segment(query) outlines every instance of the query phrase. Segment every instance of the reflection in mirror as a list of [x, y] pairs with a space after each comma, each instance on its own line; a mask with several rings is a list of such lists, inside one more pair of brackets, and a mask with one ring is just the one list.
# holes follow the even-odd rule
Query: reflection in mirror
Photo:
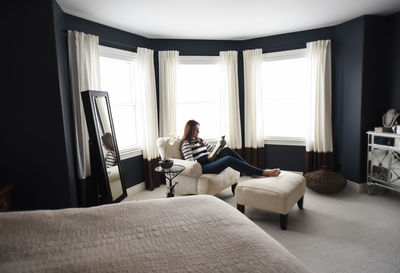
[[111, 193], [113, 202], [114, 201], [123, 194], [123, 191], [117, 158], [117, 155], [114, 143], [114, 138], [116, 138], [112, 134], [111, 126], [108, 113], [106, 97], [101, 96], [94, 97], [96, 117], [99, 132], [98, 133], [101, 137], [103, 157], [104, 163], [106, 167], [108, 179], [110, 186]]

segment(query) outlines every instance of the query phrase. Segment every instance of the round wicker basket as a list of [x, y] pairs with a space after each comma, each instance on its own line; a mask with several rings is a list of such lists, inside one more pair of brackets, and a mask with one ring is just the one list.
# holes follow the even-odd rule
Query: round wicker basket
[[347, 182], [345, 178], [341, 175], [327, 169], [326, 166], [322, 166], [322, 169], [304, 174], [305, 179], [306, 177], [307, 186], [314, 191], [320, 193], [326, 194], [330, 194], [338, 192], [344, 189]]

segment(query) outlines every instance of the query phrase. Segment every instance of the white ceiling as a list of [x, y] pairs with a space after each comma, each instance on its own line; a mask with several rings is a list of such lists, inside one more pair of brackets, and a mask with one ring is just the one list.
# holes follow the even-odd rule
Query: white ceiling
[[188, 39], [208, 39], [241, 40], [335, 25], [363, 15], [389, 15], [400, 11], [400, 0], [246, 0], [125, 0], [57, 0], [64, 12], [79, 17], [149, 38]]

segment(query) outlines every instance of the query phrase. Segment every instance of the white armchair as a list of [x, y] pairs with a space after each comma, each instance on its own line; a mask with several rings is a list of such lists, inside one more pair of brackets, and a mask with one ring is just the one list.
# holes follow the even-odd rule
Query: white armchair
[[185, 169], [181, 174], [180, 173], [174, 181], [180, 182], [175, 187], [175, 194], [179, 195], [194, 194], [207, 194], [214, 195], [226, 188], [230, 186], [232, 187], [232, 191], [234, 192], [236, 185], [239, 180], [240, 174], [239, 172], [229, 167], [218, 174], [203, 174], [201, 165], [198, 162], [185, 160], [183, 159], [180, 148], [180, 140], [178, 139], [171, 140], [167, 137], [163, 137], [157, 139], [157, 145], [159, 153], [162, 159], [169, 158], [174, 159], [174, 164], [184, 165]]

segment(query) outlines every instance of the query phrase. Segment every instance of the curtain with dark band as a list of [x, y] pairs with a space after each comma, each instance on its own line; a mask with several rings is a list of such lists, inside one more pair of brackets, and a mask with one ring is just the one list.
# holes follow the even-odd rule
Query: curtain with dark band
[[229, 144], [229, 147], [235, 150], [241, 150], [242, 146], [242, 142], [240, 118], [239, 98], [238, 77], [238, 51], [220, 51], [221, 63], [222, 76], [221, 95], [221, 103], [220, 107], [221, 111], [221, 120], [223, 121], [221, 125], [221, 132], [225, 133], [227, 143]]
[[311, 78], [310, 127], [306, 141], [305, 172], [319, 170], [324, 165], [329, 169], [333, 170], [333, 156], [332, 133], [331, 108], [331, 52], [331, 40], [321, 40], [307, 43], [307, 49], [309, 54], [310, 74]]
[[326, 166], [328, 170], [333, 170], [334, 166], [333, 159], [333, 152], [320, 153], [318, 152], [306, 152], [305, 163], [305, 173], [313, 171], [322, 169], [322, 166]]
[[255, 49], [253, 50], [247, 50], [243, 51], [244, 69], [244, 86], [245, 108], [245, 147], [242, 153], [243, 153], [244, 159], [249, 163], [260, 168], [265, 168], [264, 130], [263, 127], [262, 82], [261, 69], [262, 71], [262, 49]]
[[158, 166], [158, 163], [159, 159], [157, 158], [158, 159], [146, 160], [144, 158], [144, 174], [145, 184], [145, 188], [149, 190], [153, 190], [161, 185], [161, 175], [153, 170]]
[[157, 105], [155, 80], [154, 63], [154, 51], [149, 49], [141, 48], [137, 48], [138, 64], [138, 75], [137, 79], [138, 97], [138, 110], [139, 120], [141, 120], [140, 128], [143, 151], [145, 185], [146, 189], [152, 190], [160, 185], [160, 177], [154, 170], [157, 165], [158, 159], [157, 141], [158, 135], [158, 122]]
[[266, 165], [265, 160], [265, 151], [264, 147], [260, 148], [245, 148], [244, 151], [244, 159], [250, 164], [259, 168], [264, 169]]

